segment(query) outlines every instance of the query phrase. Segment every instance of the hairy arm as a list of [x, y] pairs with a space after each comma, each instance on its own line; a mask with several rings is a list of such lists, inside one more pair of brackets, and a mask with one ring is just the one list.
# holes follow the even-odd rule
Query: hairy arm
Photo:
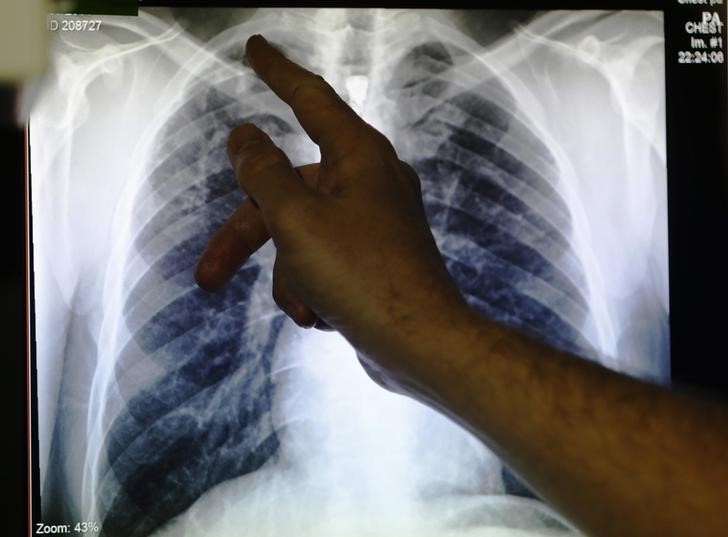
[[[564, 354], [504, 327], [498, 326], [469, 311], [459, 310], [446, 314], [452, 324], [446, 330], [420, 325], [420, 333], [400, 343], [403, 355], [391, 360], [408, 364], [407, 390], [416, 397], [453, 418], [481, 438], [551, 504], [588, 535], [608, 537], [641, 536], [728, 536], [728, 461], [725, 456], [728, 445], [728, 408], [626, 377], [589, 362]], [[426, 338], [435, 331], [439, 337]]]

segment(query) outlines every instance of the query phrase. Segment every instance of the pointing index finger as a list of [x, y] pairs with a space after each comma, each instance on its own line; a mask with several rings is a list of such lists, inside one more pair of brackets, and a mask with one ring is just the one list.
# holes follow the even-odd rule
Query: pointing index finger
[[337, 154], [343, 154], [352, 148], [361, 134], [365, 123], [338, 95], [332, 87], [321, 77], [309, 71], [287, 58], [260, 35], [250, 37], [246, 45], [246, 56], [251, 66], [262, 80], [285, 102], [291, 107], [301, 125], [313, 141], [320, 146], [322, 153], [335, 158]]

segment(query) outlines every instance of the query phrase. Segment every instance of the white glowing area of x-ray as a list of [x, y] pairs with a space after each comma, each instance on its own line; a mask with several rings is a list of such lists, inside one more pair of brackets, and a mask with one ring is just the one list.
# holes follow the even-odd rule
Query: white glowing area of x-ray
[[40, 478], [44, 517], [101, 521], [106, 535], [273, 536], [517, 536], [577, 534], [538, 499], [507, 494], [500, 460], [467, 431], [425, 406], [381, 389], [366, 376], [347, 342], [340, 335], [301, 330], [281, 316], [270, 298], [270, 272], [274, 251], [269, 243], [241, 272], [237, 288], [211, 299], [194, 288], [191, 275], [200, 244], [241, 199], [224, 156], [225, 135], [238, 120], [254, 121], [270, 132], [296, 165], [318, 161], [318, 151], [287, 108], [241, 62], [244, 42], [260, 32], [296, 60], [325, 77], [358, 113], [392, 140], [401, 158], [413, 164], [423, 180], [423, 193], [438, 246], [471, 303], [498, 318], [614, 369], [659, 381], [667, 380], [669, 366], [666, 184], [662, 15], [657, 13], [546, 12], [486, 43], [465, 32], [461, 17], [447, 11], [339, 10], [257, 10], [206, 41], [143, 10], [138, 18], [105, 17], [100, 32], [58, 34], [48, 75], [30, 90], [39, 95], [30, 119]]

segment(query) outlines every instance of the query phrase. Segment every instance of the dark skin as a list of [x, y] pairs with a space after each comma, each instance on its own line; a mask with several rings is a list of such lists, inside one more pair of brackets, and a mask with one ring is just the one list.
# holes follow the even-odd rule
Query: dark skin
[[638, 381], [548, 347], [479, 315], [468, 307], [447, 272], [425, 218], [418, 178], [411, 168], [399, 160], [391, 142], [355, 114], [324, 80], [290, 61], [258, 35], [247, 42], [246, 57], [257, 74], [293, 110], [301, 125], [321, 150], [321, 163], [294, 169], [284, 152], [252, 124], [238, 127], [230, 134], [228, 150], [239, 184], [249, 197], [212, 238], [199, 262], [196, 277], [200, 287], [215, 291], [232, 278], [247, 258], [272, 237], [277, 250], [273, 295], [278, 305], [300, 326], [336, 329], [357, 349], [358, 357], [371, 377], [384, 387], [407, 395], [450, 416], [482, 439], [548, 501], [583, 532], [598, 537], [655, 536], [728, 536], [728, 407]]

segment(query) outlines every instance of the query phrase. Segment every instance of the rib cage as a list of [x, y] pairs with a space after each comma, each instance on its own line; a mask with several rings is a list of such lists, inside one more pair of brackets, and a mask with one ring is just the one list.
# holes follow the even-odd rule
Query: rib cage
[[[289, 535], [393, 534], [389, 514], [411, 523], [405, 535], [453, 535], [554, 526], [545, 504], [501, 494], [512, 490], [498, 460], [475, 438], [431, 410], [377, 389], [366, 379], [342, 337], [298, 330], [271, 306], [269, 270], [273, 249], [267, 246], [240, 274], [230, 293], [208, 298], [193, 291], [190, 271], [204, 238], [240, 200], [221, 147], [228, 126], [248, 118], [270, 131], [297, 165], [317, 160], [288, 110], [240, 64], [244, 40], [260, 32], [295, 60], [321, 74], [419, 170], [435, 235], [451, 270], [474, 306], [593, 359], [592, 342], [606, 367], [664, 384], [669, 377], [669, 309], [664, 104], [664, 15], [660, 12], [556, 12], [340, 10], [260, 10], [140, 11], [139, 18], [106, 18], [99, 32], [66, 33], [53, 43], [52, 65], [32, 115], [33, 296], [37, 379], [37, 456], [41, 521], [99, 520], [106, 534], [219, 535]], [[224, 458], [200, 457], [194, 424], [211, 432], [210, 446], [242, 448], [248, 456], [226, 467]], [[238, 397], [245, 377], [260, 394], [272, 387], [272, 429], [253, 401]], [[217, 411], [232, 428], [208, 426]], [[176, 490], [185, 478], [196, 483], [190, 490]]]
[[[285, 122], [271, 115], [247, 114], [212, 88], [189, 100], [169, 122], [163, 146], [168, 152], [150, 174], [148, 182], [139, 195], [137, 219], [143, 224], [134, 241], [128, 297], [124, 306], [125, 323], [132, 337], [120, 352], [115, 368], [116, 384], [128, 402], [112, 422], [105, 442], [109, 468], [102, 473], [100, 495], [105, 535], [143, 536], [190, 506], [203, 492], [224, 480], [256, 470], [275, 453], [279, 443], [270, 418], [272, 387], [270, 357], [283, 317], [271, 308], [255, 308], [252, 303], [262, 267], [255, 261], [245, 266], [230, 285], [220, 293], [208, 294], [197, 288], [192, 277], [193, 267], [208, 238], [243, 199], [224, 153], [224, 138], [232, 126], [253, 120], [274, 135], [291, 131]], [[137, 372], [151, 361], [162, 371], [150, 383]], [[175, 121], [196, 121], [196, 132], [190, 137], [188, 128], [177, 130]]]
[[[270, 378], [270, 358], [283, 318], [269, 305], [256, 304], [256, 292], [269, 283], [260, 259], [248, 263], [230, 286], [219, 294], [208, 295], [195, 288], [191, 270], [207, 239], [242, 199], [224, 153], [224, 138], [232, 126], [250, 120], [265, 129], [287, 149], [293, 150], [299, 136], [281, 114], [255, 113], [255, 103], [268, 103], [265, 91], [238, 106], [226, 92], [202, 86], [168, 121], [158, 140], [161, 159], [139, 194], [134, 219], [141, 227], [135, 237], [126, 280], [129, 295], [124, 306], [125, 322], [132, 338], [119, 352], [115, 379], [126, 403], [112, 422], [105, 442], [109, 466], [102, 471], [100, 497], [106, 535], [144, 536], [191, 505], [203, 492], [223, 481], [256, 470], [277, 453], [278, 441], [269, 416], [275, 387]], [[595, 353], [580, 331], [589, 316], [582, 270], [569, 244], [571, 219], [558, 190], [558, 169], [548, 150], [517, 116], [517, 107], [504, 87], [483, 68], [484, 83], [464, 88], [450, 78], [454, 64], [468, 54], [433, 42], [415, 47], [396, 68], [382, 95], [396, 103], [400, 113], [392, 116], [395, 145], [421, 176], [428, 218], [451, 273], [471, 303], [497, 320], [522, 328], [551, 343], [589, 357]], [[147, 361], [153, 362], [158, 370], [150, 382], [143, 372]]]

